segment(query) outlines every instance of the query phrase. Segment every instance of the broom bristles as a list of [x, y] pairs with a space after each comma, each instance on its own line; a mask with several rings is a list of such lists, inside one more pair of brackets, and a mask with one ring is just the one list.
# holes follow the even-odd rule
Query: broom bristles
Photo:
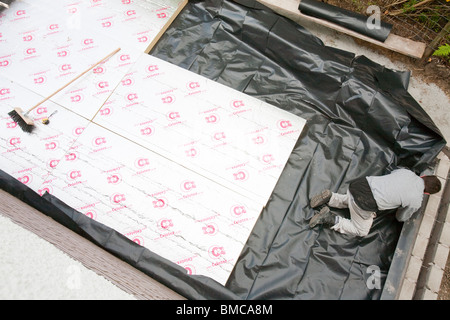
[[24, 132], [28, 132], [29, 133], [33, 130], [34, 126], [34, 121], [29, 118], [25, 116], [20, 108], [14, 108], [14, 110], [10, 111], [8, 114], [12, 119]]

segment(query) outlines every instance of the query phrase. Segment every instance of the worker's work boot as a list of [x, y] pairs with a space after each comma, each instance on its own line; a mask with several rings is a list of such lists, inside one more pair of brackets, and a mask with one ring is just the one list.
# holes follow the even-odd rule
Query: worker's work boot
[[325, 226], [329, 226], [330, 227], [336, 224], [336, 215], [331, 212], [329, 208], [329, 207], [326, 206], [321, 209], [319, 213], [312, 217], [309, 223], [310, 228], [314, 228], [316, 225], [321, 224]]
[[312, 197], [312, 198], [310, 201], [310, 205], [312, 208], [316, 208], [320, 206], [328, 203], [331, 198], [332, 194], [330, 190], [326, 189], [327, 190], [324, 190], [320, 193]]

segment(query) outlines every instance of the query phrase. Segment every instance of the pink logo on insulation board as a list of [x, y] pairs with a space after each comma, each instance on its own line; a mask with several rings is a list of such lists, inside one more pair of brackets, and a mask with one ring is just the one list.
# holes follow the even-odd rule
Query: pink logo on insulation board
[[292, 127], [292, 125], [290, 121], [288, 120], [279, 120], [277, 123], [277, 124], [279, 128], [284, 130], [285, 129], [290, 128], [288, 127]]
[[36, 113], [34, 114], [41, 115], [42, 115], [48, 112], [47, 108], [45, 107], [40, 107], [36, 108], [34, 112]]
[[152, 202], [154, 208], [158, 209], [162, 209], [167, 207], [167, 203], [168, 203], [167, 199], [163, 198], [160, 198], [153, 201]]
[[24, 175], [20, 177], [18, 177], [18, 180], [22, 183], [26, 185], [31, 183], [33, 179], [31, 174], [28, 174]]
[[33, 80], [35, 84], [43, 84], [47, 82], [47, 80], [45, 76], [40, 76], [33, 79]]
[[69, 51], [65, 50], [61, 50], [63, 51], [58, 51], [57, 53], [57, 57], [67, 57], [69, 55]]
[[147, 136], [151, 136], [154, 132], [154, 129], [150, 126], [145, 127], [147, 128], [140, 129], [141, 135]]
[[190, 158], [196, 157], [198, 153], [196, 149], [195, 148], [191, 148], [187, 150], [185, 150], [185, 153], [187, 157], [192, 157]]
[[109, 107], [103, 107], [99, 112], [100, 115], [103, 116], [108, 116], [112, 114], [113, 113], [113, 109]]
[[48, 150], [54, 150], [58, 148], [58, 142], [56, 141], [50, 141], [52, 142], [45, 143], [45, 149]]
[[220, 141], [226, 138], [226, 136], [224, 132], [216, 132], [213, 136], [214, 140]]
[[7, 60], [1, 60], [0, 63], [0, 67], [6, 67], [10, 65], [10, 61], [6, 59]]
[[0, 96], [10, 95], [9, 94], [11, 93], [9, 88], [3, 88], [1, 89], [0, 90]]
[[141, 168], [149, 165], [150, 163], [149, 159], [145, 158], [139, 158], [135, 160], [135, 166], [140, 169]]
[[21, 141], [20, 137], [13, 137], [8, 139], [8, 145], [13, 147], [17, 147], [21, 142]]
[[31, 56], [36, 54], [37, 53], [36, 48], [28, 48], [24, 50], [24, 55], [27, 56]]
[[82, 45], [86, 46], [90, 46], [90, 45], [94, 44], [94, 40], [91, 38], [87, 38], [82, 40]]
[[179, 112], [173, 111], [171, 113], [170, 111], [167, 115], [167, 118], [170, 120], [175, 120], [179, 118], [180, 118], [180, 116]]
[[246, 207], [242, 205], [235, 205], [231, 207], [230, 211], [232, 216], [238, 217], [239, 218], [243, 216], [247, 211]]
[[273, 160], [274, 162], [274, 158], [272, 154], [266, 154], [261, 157], [262, 162], [266, 164], [270, 164]]
[[54, 169], [58, 164], [60, 160], [56, 159], [52, 159], [48, 161], [47, 165], [50, 169]]
[[234, 100], [231, 102], [231, 106], [236, 109], [238, 109], [246, 105], [244, 103], [242, 100]]
[[140, 42], [144, 43], [148, 41], [150, 39], [146, 36], [141, 36], [137, 38], [138, 42]]
[[196, 270], [194, 266], [192, 265], [186, 265], [185, 267], [184, 265], [185, 271], [186, 269], [188, 275], [192, 275], [196, 274]]
[[73, 67], [69, 64], [64, 64], [59, 66], [59, 70], [62, 72], [66, 72], [71, 70], [72, 68]]
[[122, 180], [121, 176], [118, 174], [113, 174], [109, 176], [108, 175], [107, 180], [108, 184], [115, 184], [113, 185], [119, 184]]
[[48, 26], [48, 30], [53, 31], [57, 30], [59, 29], [59, 25], [57, 24], [51, 24]]
[[126, 199], [125, 195], [120, 193], [114, 193], [110, 198], [110, 199], [113, 204], [122, 204]]
[[125, 80], [124, 78], [121, 82], [123, 87], [124, 86], [130, 86], [134, 84], [134, 82], [132, 78], [127, 78]]
[[138, 95], [135, 93], [130, 93], [128, 94], [127, 94], [125, 98], [126, 98], [127, 101], [132, 102], [133, 102], [133, 101], [138, 99]]
[[96, 74], [104, 74], [106, 72], [106, 68], [103, 66], [97, 66], [99, 67], [95, 67], [93, 70], [93, 73]]
[[105, 137], [96, 137], [92, 139], [92, 143], [94, 147], [102, 146], [103, 145], [107, 143], [107, 141]]
[[133, 236], [131, 240], [137, 244], [141, 246], [145, 245], [144, 244], [144, 239], [142, 237], [138, 236]]
[[6, 128], [8, 129], [12, 129], [17, 127], [17, 123], [13, 121], [11, 122], [7, 122], [6, 124]]
[[166, 231], [173, 227], [174, 225], [172, 220], [167, 218], [161, 218], [157, 223], [158, 228], [162, 229], [162, 230]]
[[212, 236], [216, 234], [217, 234], [218, 230], [217, 224], [211, 223], [202, 227], [202, 230], [204, 234]]
[[109, 83], [106, 81], [99, 81], [101, 82], [97, 83], [97, 87], [101, 89], [104, 89], [109, 87]]
[[32, 35], [25, 35], [27, 36], [23, 36], [22, 39], [24, 42], [29, 42], [33, 40], [34, 38], [34, 36]]
[[222, 256], [226, 254], [224, 247], [219, 245], [213, 245], [208, 249], [208, 253], [210, 257], [214, 259], [218, 259], [222, 257]]
[[71, 7], [73, 8], [68, 8], [67, 12], [70, 14], [74, 14], [78, 12], [78, 8], [76, 7]]
[[72, 135], [79, 136], [83, 133], [83, 132], [85, 128], [83, 127], [75, 127], [72, 132], [74, 134]]
[[131, 60], [131, 59], [130, 55], [126, 54], [121, 55], [119, 56], [119, 60], [122, 62], [126, 61]]
[[185, 192], [189, 192], [196, 188], [196, 185], [194, 181], [188, 180], [186, 180], [182, 182], [180, 186], [181, 190]]
[[186, 85], [189, 90], [195, 90], [199, 88], [200, 86], [199, 82], [193, 81], [189, 82], [188, 81], [187, 85]]
[[77, 159], [78, 157], [77, 153], [73, 152], [70, 153], [65, 155], [66, 162], [67, 161], [73, 161]]
[[153, 73], [159, 70], [159, 69], [158, 65], [151, 65], [147, 66], [146, 70], [150, 73]]
[[84, 214], [86, 215], [86, 216], [94, 220], [96, 220], [97, 215], [96, 211], [92, 210], [90, 210]]
[[161, 98], [161, 99], [164, 104], [171, 104], [175, 102], [175, 97], [172, 95], [168, 95]]
[[260, 135], [257, 136], [253, 138], [252, 139], [253, 143], [258, 144], [264, 144], [266, 141], [265, 137], [264, 137]]
[[248, 172], [245, 170], [240, 170], [234, 173], [233, 172], [233, 176], [234, 180], [239, 181], [244, 181], [248, 180], [249, 176]]
[[15, 16], [20, 17], [26, 15], [26, 11], [24, 10], [18, 10], [15, 12]]
[[101, 26], [104, 28], [108, 28], [112, 27], [112, 22], [110, 21], [105, 21], [101, 23]]
[[218, 123], [220, 119], [218, 115], [216, 114], [212, 114], [210, 115], [205, 117], [205, 119], [206, 123], [211, 124], [213, 124]]
[[43, 196], [46, 192], [50, 194], [52, 194], [53, 190], [51, 186], [44, 186], [43, 188], [39, 189], [38, 190], [38, 194], [41, 196]]
[[81, 177], [82, 175], [81, 176], [81, 171], [77, 170], [72, 170], [67, 173], [67, 177], [71, 180], [75, 180]]

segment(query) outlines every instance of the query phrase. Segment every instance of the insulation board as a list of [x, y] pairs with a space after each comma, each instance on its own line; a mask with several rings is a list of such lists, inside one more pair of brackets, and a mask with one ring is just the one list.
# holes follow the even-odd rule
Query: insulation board
[[[42, 0], [16, 2], [0, 16], [0, 168], [40, 194], [49, 192], [80, 212], [116, 230], [135, 242], [185, 268], [187, 273], [204, 275], [225, 284], [254, 225], [271, 194], [305, 124], [304, 119], [198, 75], [146, 54], [148, 47], [183, 4], [182, 1], [134, 1], [96, 0], [52, 2]], [[7, 115], [17, 105], [26, 110], [119, 46], [122, 50], [30, 113], [35, 122], [35, 128], [31, 134], [25, 133]], [[50, 123], [45, 125], [39, 120], [50, 115]]]

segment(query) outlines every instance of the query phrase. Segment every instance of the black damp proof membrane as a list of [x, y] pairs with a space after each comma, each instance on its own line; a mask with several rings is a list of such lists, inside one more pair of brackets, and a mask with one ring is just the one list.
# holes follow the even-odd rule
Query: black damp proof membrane
[[[350, 182], [362, 176], [384, 174], [397, 167], [407, 167], [419, 174], [432, 170], [434, 160], [446, 142], [430, 118], [407, 91], [409, 73], [390, 70], [364, 57], [326, 46], [316, 37], [300, 26], [280, 16], [253, 0], [191, 0], [163, 36], [150, 54], [228, 86], [307, 119], [307, 123], [269, 200], [254, 228], [226, 285], [222, 285], [204, 276], [189, 276], [183, 268], [138, 245], [117, 232], [79, 213], [48, 193], [42, 197], [0, 170], [0, 187], [127, 262], [189, 299], [380, 299], [402, 227], [391, 210], [379, 213], [368, 236], [363, 238], [346, 235], [321, 227], [310, 229], [308, 223], [314, 212], [309, 206], [309, 198], [326, 187], [336, 192], [345, 192]], [[336, 210], [339, 215], [348, 216], [348, 210]]]
[[387, 39], [393, 26], [391, 24], [381, 21], [380, 17], [376, 15], [376, 11], [370, 11], [371, 15], [367, 16], [344, 9], [322, 2], [314, 0], [301, 0], [298, 9], [304, 14], [327, 21], [328, 21], [354, 31], [371, 38], [383, 42]]
[[0, 12], [2, 12], [2, 11], [7, 9], [9, 5], [10, 6], [14, 1], [15, 0], [1, 0], [0, 7]]

